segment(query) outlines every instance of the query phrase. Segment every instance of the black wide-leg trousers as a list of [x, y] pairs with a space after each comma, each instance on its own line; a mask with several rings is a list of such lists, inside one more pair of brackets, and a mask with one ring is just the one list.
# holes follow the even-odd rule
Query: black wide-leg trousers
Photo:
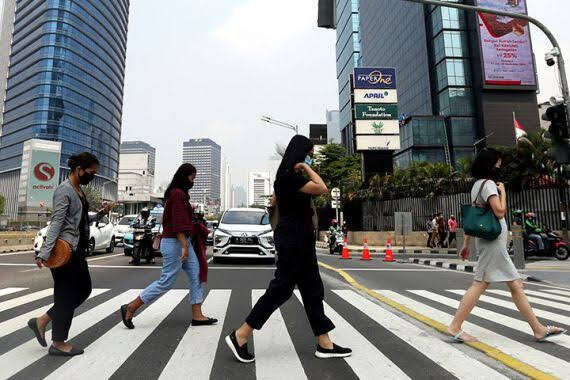
[[299, 289], [308, 319], [315, 336], [323, 335], [334, 329], [334, 323], [325, 315], [323, 303], [324, 297], [324, 288], [317, 261], [314, 239], [308, 239], [301, 244], [282, 244], [276, 239], [278, 253], [277, 266], [274, 279], [270, 283], [265, 293], [258, 301], [245, 321], [253, 328], [260, 330], [271, 315], [277, 309], [291, 297], [296, 284]]
[[52, 320], [52, 340], [62, 342], [67, 340], [75, 309], [83, 303], [89, 296], [92, 290], [91, 280], [87, 263], [83, 255], [74, 252], [70, 261], [65, 265], [59, 268], [51, 269], [52, 276], [54, 281], [54, 304], [47, 313]]

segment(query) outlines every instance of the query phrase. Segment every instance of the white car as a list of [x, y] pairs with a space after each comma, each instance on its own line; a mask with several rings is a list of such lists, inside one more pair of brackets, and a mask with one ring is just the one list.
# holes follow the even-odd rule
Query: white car
[[123, 244], [123, 239], [125, 234], [132, 231], [131, 224], [137, 219], [138, 215], [134, 214], [135, 215], [127, 215], [122, 217], [118, 223], [114, 228], [114, 232], [115, 240], [116, 244]]
[[213, 237], [213, 255], [214, 261], [218, 261], [223, 258], [242, 258], [275, 259], [276, 252], [269, 217], [266, 211], [261, 209], [243, 208], [234, 208], [226, 211], [223, 215]]
[[[93, 222], [90, 226], [90, 237], [88, 255], [90, 255], [97, 251], [105, 250], [108, 254], [114, 251], [115, 243], [114, 227], [112, 223], [110, 223], [108, 217], [104, 216], [97, 222]], [[48, 225], [39, 231], [36, 235], [34, 242], [34, 250], [36, 254], [39, 253], [47, 234], [49, 227], [49, 222]], [[89, 212], [90, 216], [96, 215], [94, 213]]]

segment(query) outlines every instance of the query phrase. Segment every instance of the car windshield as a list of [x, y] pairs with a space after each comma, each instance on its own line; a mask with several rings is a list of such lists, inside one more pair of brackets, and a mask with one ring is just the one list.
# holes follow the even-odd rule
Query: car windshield
[[129, 225], [137, 218], [133, 217], [124, 217], [120, 220], [119, 225]]
[[267, 213], [262, 212], [246, 211], [227, 211], [224, 215], [221, 223], [226, 224], [231, 224], [254, 225], [269, 225], [269, 219]]

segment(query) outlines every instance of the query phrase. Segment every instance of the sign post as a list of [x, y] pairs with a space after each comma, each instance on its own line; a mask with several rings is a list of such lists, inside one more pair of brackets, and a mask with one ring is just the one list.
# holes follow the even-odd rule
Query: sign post
[[339, 218], [339, 214], [340, 202], [341, 193], [339, 188], [333, 188], [331, 191], [331, 195], [332, 199], [331, 206], [336, 209], [336, 219], [338, 222]]
[[405, 253], [406, 247], [406, 236], [412, 233], [412, 212], [395, 212], [395, 235], [399, 235], [403, 236], [403, 248]]

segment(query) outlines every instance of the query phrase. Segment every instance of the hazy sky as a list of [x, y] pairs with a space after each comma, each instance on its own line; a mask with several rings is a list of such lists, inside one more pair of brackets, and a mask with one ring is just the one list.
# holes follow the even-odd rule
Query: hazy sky
[[[230, 161], [233, 183], [245, 185], [248, 171], [265, 170], [276, 164], [270, 160], [276, 143], [286, 143], [293, 133], [287, 130], [266, 125], [258, 119], [265, 113], [277, 119], [300, 124], [301, 133], [308, 134], [308, 123], [324, 122], [326, 109], [338, 109], [335, 57], [335, 32], [316, 28], [317, 0], [170, 0], [166, 2], [151, 0], [131, 1], [123, 123], [123, 140], [140, 139], [157, 147], [157, 185], [168, 180], [181, 161], [182, 142], [191, 138], [209, 137], [222, 146], [222, 152]], [[567, 27], [570, 4], [567, 0], [528, 0], [529, 13], [544, 22], [560, 40], [564, 52], [570, 55], [570, 34]], [[540, 100], [547, 99], [556, 92], [555, 70], [546, 66], [543, 58], [549, 44], [539, 31], [533, 30], [534, 49], [537, 58], [541, 91]]]

